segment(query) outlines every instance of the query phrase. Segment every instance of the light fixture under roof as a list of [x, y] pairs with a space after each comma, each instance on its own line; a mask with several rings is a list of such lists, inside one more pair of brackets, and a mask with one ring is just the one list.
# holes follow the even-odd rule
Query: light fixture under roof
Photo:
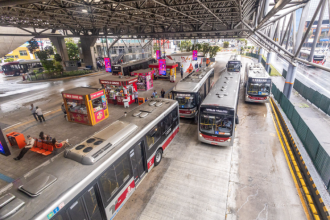
[[88, 11], [86, 9], [82, 9], [82, 12], [87, 13]]

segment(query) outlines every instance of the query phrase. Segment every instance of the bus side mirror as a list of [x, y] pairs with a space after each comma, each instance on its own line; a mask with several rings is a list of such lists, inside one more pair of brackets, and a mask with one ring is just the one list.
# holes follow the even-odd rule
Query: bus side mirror
[[235, 118], [235, 124], [239, 124], [239, 119], [237, 115]]

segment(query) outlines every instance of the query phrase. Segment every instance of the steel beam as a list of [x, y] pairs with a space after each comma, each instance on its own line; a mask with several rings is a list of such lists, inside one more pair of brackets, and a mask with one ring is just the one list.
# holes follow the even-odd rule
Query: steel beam
[[320, 30], [322, 25], [323, 19], [324, 14], [326, 5], [326, 0], [323, 0], [323, 2], [319, 17], [318, 22], [318, 23], [315, 34], [311, 50], [309, 58], [310, 63], [311, 62], [314, 55], [316, 45], [318, 41], [318, 39], [320, 35]]
[[301, 48], [305, 41], [312, 26], [319, 11], [322, 5], [324, 0], [321, 0], [318, 5], [311, 20], [309, 25], [301, 42], [300, 43], [298, 48], [295, 52], [295, 56], [294, 56], [295, 58], [299, 55]]
[[285, 5], [291, 1], [292, 0], [278, 0], [274, 7], [273, 7], [261, 21], [258, 25], [257, 30], [261, 28], [261, 26], [262, 26], [272, 17], [285, 6], [287, 6]]

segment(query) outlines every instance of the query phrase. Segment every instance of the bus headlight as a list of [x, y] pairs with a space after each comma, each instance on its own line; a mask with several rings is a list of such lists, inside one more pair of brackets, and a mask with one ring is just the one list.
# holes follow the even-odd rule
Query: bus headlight
[[199, 134], [201, 138], [202, 136], [201, 132], [200, 134]]
[[230, 138], [226, 141], [230, 142], [231, 140], [231, 138]]

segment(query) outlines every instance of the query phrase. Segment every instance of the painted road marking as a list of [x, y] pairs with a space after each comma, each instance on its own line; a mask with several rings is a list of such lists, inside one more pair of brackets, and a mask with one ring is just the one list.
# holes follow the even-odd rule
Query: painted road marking
[[5, 181], [9, 183], [13, 182], [14, 180], [14, 179], [5, 175], [0, 173], [0, 179]]
[[5, 130], [17, 125], [21, 124], [21, 122], [17, 123], [13, 125], [9, 126], [2, 130]]

